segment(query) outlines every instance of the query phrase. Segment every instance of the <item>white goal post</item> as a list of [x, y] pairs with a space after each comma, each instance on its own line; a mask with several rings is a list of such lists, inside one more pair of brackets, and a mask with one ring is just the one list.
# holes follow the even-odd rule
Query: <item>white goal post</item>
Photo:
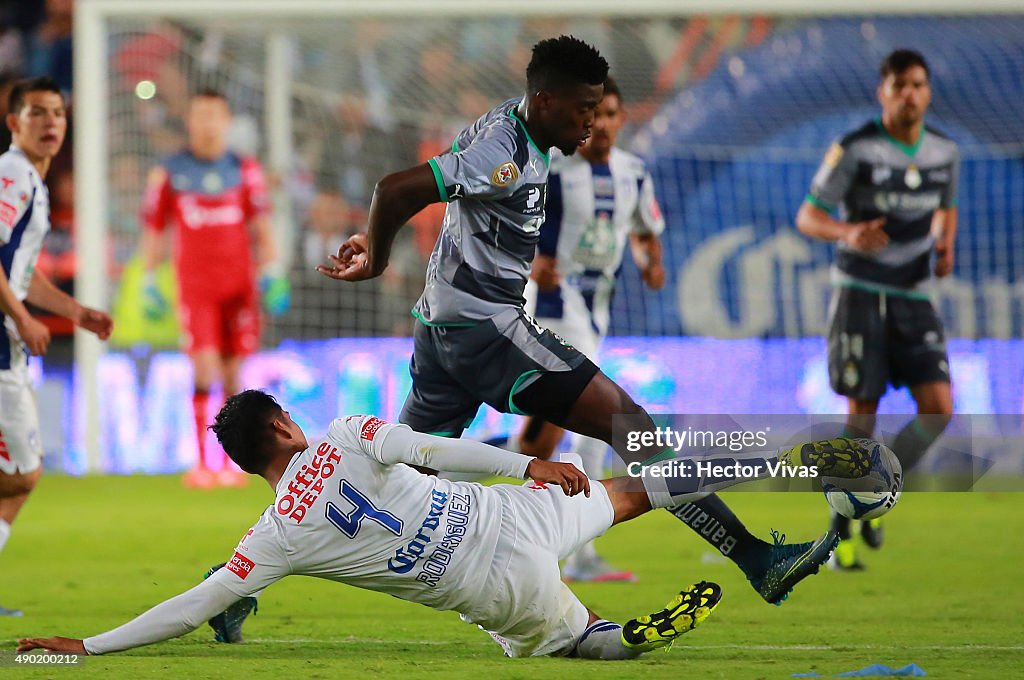
[[[240, 25], [261, 29], [265, 37], [265, 142], [270, 172], [285, 170], [292, 155], [292, 140], [288, 60], [290, 26], [318, 19], [443, 17], [481, 19], [506, 16], [677, 17], [700, 15], [760, 14], [785, 17], [820, 15], [946, 15], [1020, 12], [1020, 4], [1011, 0], [985, 0], [969, 3], [959, 0], [834, 0], [826, 4], [812, 0], [629, 0], [560, 0], [520, 0], [514, 3], [480, 2], [471, 0], [146, 0], [79, 0], [75, 5], [74, 36], [74, 106], [76, 131], [74, 139], [76, 214], [76, 245], [79, 265], [75, 282], [76, 296], [85, 304], [107, 309], [111, 302], [107, 276], [108, 206], [109, 201], [108, 132], [110, 91], [107, 28], [111, 18], [201, 20], [204, 24], [229, 28]], [[95, 468], [101, 457], [97, 365], [105, 347], [94, 336], [79, 331], [75, 338], [75, 378], [82, 396], [80, 417], [90, 466]], [[287, 197], [275, 196], [275, 211], [287, 213]], [[293, 235], [286, 229], [280, 236], [286, 250]]]

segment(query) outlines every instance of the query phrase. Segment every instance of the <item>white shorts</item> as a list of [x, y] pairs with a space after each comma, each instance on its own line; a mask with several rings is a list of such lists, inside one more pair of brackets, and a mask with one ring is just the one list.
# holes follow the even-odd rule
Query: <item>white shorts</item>
[[592, 315], [579, 291], [569, 286], [561, 285], [561, 295], [563, 303], [563, 313], [561, 318], [537, 315], [537, 283], [531, 279], [527, 283], [524, 295], [526, 302], [524, 309], [529, 315], [534, 317], [540, 325], [554, 332], [592, 360], [596, 362], [596, 354], [604, 335], [595, 328]]
[[[0, 370], [0, 473], [12, 475], [32, 472], [40, 466], [43, 453], [38, 418], [38, 411], [34, 392], [29, 377], [24, 353], [16, 343], [12, 343], [11, 370]], [[0, 343], [9, 341], [8, 337], [0, 337]]]
[[606, 532], [614, 520], [614, 511], [604, 485], [592, 482], [590, 499], [582, 494], [569, 498], [557, 485], [546, 486], [530, 482], [523, 486], [499, 485], [492, 487], [505, 497], [500, 536], [485, 591], [491, 594], [490, 603], [462, 619], [477, 623], [499, 643], [510, 657], [567, 655], [573, 652], [589, 621], [589, 611], [561, 580], [558, 562], [584, 544]]

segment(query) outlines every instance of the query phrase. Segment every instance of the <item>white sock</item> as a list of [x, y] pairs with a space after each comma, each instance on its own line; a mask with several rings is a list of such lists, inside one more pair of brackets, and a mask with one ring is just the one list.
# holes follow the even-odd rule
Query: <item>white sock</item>
[[11, 525], [6, 521], [0, 518], [0, 551], [2, 551], [10, 535], [11, 531]]
[[[666, 460], [645, 468], [641, 480], [653, 508], [667, 508], [698, 500], [722, 489], [740, 483], [770, 476], [769, 464], [777, 464], [781, 450], [776, 451], [682, 457]], [[715, 474], [706, 474], [706, 465], [715, 465]], [[661, 475], [649, 474], [652, 467], [661, 467]], [[747, 477], [746, 472], [755, 472]]]
[[586, 659], [607, 660], [622, 660], [635, 658], [641, 654], [628, 648], [623, 644], [620, 625], [600, 618], [595, 624], [590, 625], [582, 635], [576, 647], [576, 656]]
[[605, 442], [598, 439], [573, 434], [572, 452], [578, 455], [582, 461], [584, 470], [589, 478], [596, 481], [604, 478], [604, 462], [608, 446]]

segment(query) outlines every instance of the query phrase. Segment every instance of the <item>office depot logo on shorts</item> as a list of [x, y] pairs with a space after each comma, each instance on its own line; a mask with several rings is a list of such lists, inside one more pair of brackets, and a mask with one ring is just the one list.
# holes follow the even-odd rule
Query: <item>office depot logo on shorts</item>
[[227, 564], [227, 569], [236, 575], [244, 581], [255, 566], [253, 561], [247, 558], [236, 551], [230, 560]]

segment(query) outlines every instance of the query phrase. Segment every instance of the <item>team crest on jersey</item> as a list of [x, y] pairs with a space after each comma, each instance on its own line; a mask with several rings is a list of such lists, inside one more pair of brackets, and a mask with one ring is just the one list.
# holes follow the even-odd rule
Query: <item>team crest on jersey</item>
[[209, 172], [204, 175], [202, 182], [203, 189], [211, 193], [219, 192], [223, 187], [222, 181], [219, 175], [214, 172]]
[[506, 162], [495, 168], [491, 176], [491, 183], [496, 186], [502, 187], [514, 182], [519, 176], [519, 171], [516, 165], [512, 162]]
[[904, 181], [907, 187], [913, 190], [918, 188], [922, 183], [922, 177], [916, 165], [908, 166], [904, 177]]
[[838, 164], [844, 153], [842, 146], [835, 142], [828, 150], [824, 158], [824, 164], [828, 167], [833, 168]]

